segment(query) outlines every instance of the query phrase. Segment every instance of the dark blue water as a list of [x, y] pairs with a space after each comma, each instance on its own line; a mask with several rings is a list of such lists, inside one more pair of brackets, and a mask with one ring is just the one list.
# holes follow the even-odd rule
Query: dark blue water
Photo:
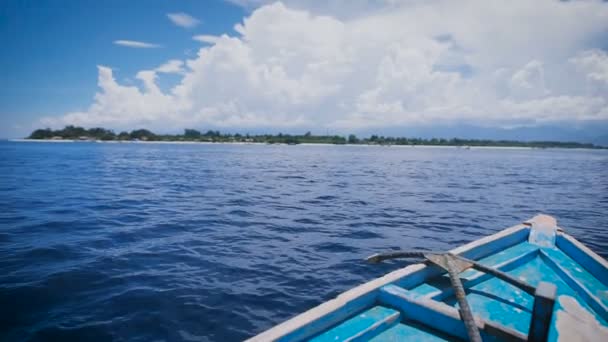
[[603, 256], [608, 257], [608, 151], [570, 150], [520, 150], [342, 146], [188, 145], [167, 144], [23, 143], [1, 142], [0, 147], [0, 340], [176, 340], [229, 341], [247, 338], [356, 285], [404, 265], [400, 262], [379, 266], [366, 265], [361, 259], [375, 252], [392, 248], [446, 250], [520, 222], [541, 211], [556, 216], [565, 229]]

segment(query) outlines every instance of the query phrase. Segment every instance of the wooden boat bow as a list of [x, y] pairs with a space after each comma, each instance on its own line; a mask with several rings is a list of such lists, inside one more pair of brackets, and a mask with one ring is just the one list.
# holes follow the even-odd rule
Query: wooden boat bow
[[426, 261], [402, 268], [350, 290], [327, 302], [252, 338], [251, 341], [324, 341], [445, 340], [553, 341], [588, 340], [608, 341], [608, 262], [559, 228], [555, 219], [546, 215], [539, 215], [525, 222], [444, 253], [409, 251], [400, 251], [373, 255], [366, 260], [373, 263], [396, 258], [418, 258]]

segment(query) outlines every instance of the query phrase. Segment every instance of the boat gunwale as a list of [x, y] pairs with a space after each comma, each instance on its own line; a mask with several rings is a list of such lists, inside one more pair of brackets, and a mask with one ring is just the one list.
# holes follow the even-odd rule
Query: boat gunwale
[[[417, 263], [399, 269], [343, 292], [334, 298], [318, 305], [246, 340], [251, 342], [262, 341], [273, 341], [297, 335], [299, 330], [316, 322], [329, 315], [334, 314], [355, 300], [371, 295], [385, 285], [398, 282], [406, 277], [429, 268], [427, 263]], [[518, 224], [452, 249], [450, 253], [461, 255], [474, 259], [478, 259], [509, 247], [500, 245], [484, 253], [480, 253], [476, 249], [494, 242], [507, 239], [526, 229], [528, 234], [522, 235], [522, 241], [526, 239], [532, 226], [525, 223]], [[306, 339], [314, 335], [335, 323], [328, 320], [326, 328], [322, 326], [307, 332], [301, 332], [302, 336], [297, 336], [297, 339]], [[518, 238], [514, 244], [521, 242]], [[422, 281], [428, 278], [424, 277]]]
[[558, 230], [555, 246], [573, 260], [579, 260], [581, 257], [586, 258], [585, 262], [579, 262], [580, 265], [585, 268], [588, 272], [605, 285], [608, 286], [608, 275], [600, 272], [600, 269], [608, 270], [608, 261], [596, 253], [588, 247], [573, 237], [562, 230]]

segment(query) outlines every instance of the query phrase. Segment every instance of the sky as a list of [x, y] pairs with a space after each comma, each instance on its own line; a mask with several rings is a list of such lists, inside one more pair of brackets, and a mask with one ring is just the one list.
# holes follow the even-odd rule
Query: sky
[[574, 140], [608, 144], [608, 2], [592, 1], [515, 0], [511, 1], [477, 0], [339, 0], [317, 1], [287, 0], [280, 2], [260, 0], [201, 1], [191, 0], [101, 0], [3, 0], [0, 4], [0, 138], [24, 137], [37, 127], [59, 128], [69, 124], [123, 130], [147, 128], [160, 133], [177, 133], [185, 128], [216, 129], [228, 132], [268, 132], [336, 134], [386, 134], [401, 136]]

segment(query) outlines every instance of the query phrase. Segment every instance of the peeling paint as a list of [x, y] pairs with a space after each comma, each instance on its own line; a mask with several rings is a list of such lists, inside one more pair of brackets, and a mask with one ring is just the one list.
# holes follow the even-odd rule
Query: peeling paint
[[556, 239], [557, 223], [555, 219], [546, 215], [538, 215], [529, 221], [532, 226], [528, 239], [529, 243], [537, 245], [541, 247], [554, 247]]
[[[353, 340], [391, 341], [412, 340], [449, 340], [453, 338], [467, 338], [458, 314], [456, 301], [446, 276], [424, 264], [415, 264], [394, 272], [349, 291], [328, 302], [253, 338], [252, 342], [273, 340], [300, 341], [316, 337], [318, 341]], [[492, 236], [453, 250], [453, 254], [461, 254], [491, 267], [503, 270], [509, 275], [536, 287], [543, 281], [557, 285], [558, 300], [555, 304], [547, 341], [608, 341], [608, 324], [605, 320], [608, 306], [608, 263], [573, 238], [562, 232], [558, 232], [559, 244], [544, 245], [554, 239], [556, 224], [554, 219], [541, 215], [522, 226], [516, 226]], [[466, 296], [479, 327], [490, 322], [508, 335], [523, 341], [530, 330], [535, 296], [502, 280], [470, 269], [461, 274], [468, 291]], [[531, 231], [538, 232], [530, 239]]]
[[559, 303], [563, 309], [557, 311], [556, 327], [559, 335], [558, 341], [608, 341], [608, 328], [604, 326], [596, 319], [594, 315], [590, 313], [580, 305], [576, 299], [570, 296], [564, 295], [559, 297]]

